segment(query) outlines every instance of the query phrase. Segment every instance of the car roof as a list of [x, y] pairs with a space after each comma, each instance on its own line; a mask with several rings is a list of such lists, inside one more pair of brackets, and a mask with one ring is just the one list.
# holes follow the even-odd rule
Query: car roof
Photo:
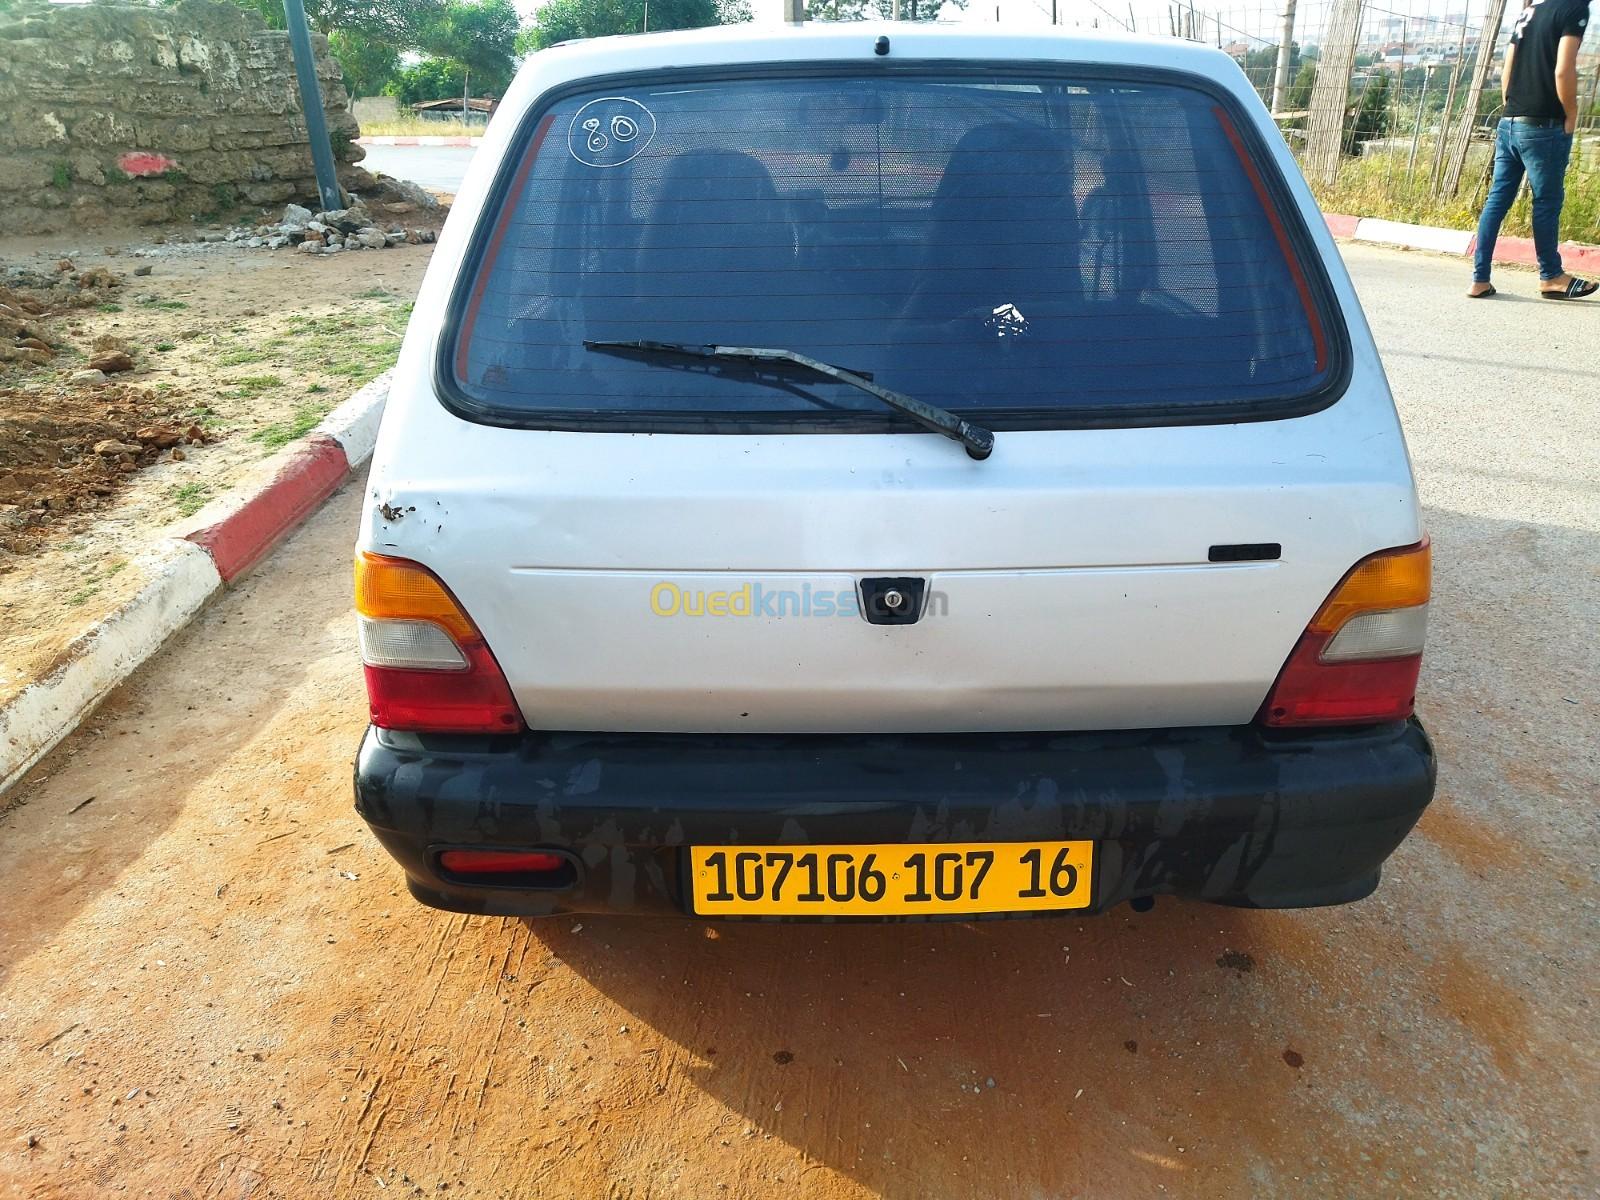
[[[564, 42], [530, 57], [523, 73], [558, 74], [569, 79], [660, 68], [850, 60], [856, 58], [891, 63], [898, 61], [1068, 62], [1179, 70], [1232, 83], [1240, 73], [1235, 61], [1216, 48], [1169, 37], [1056, 28], [1013, 28], [933, 22], [864, 21], [808, 23], [797, 25], [744, 23], [692, 30], [615, 36]], [[889, 38], [889, 55], [877, 57], [873, 48], [880, 35]]]

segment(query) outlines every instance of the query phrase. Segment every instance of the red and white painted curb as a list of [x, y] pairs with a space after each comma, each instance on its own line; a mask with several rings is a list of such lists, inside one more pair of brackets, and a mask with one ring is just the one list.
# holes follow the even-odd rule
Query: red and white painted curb
[[409, 147], [475, 147], [481, 144], [483, 140], [482, 136], [472, 135], [419, 135], [415, 136], [403, 135], [398, 136], [376, 135], [357, 138], [355, 143], [366, 146]]
[[[1476, 250], [1476, 236], [1474, 232], [1404, 223], [1375, 218], [1363, 218], [1334, 214], [1324, 214], [1329, 229], [1335, 236], [1373, 244], [1424, 250], [1455, 256], [1471, 258]], [[1560, 248], [1564, 269], [1584, 275], [1600, 274], [1600, 247], [1575, 243], [1561, 243]], [[1537, 261], [1532, 238], [1501, 236], [1496, 240], [1494, 263], [1535, 266]]]
[[327, 416], [309, 436], [268, 458], [245, 485], [200, 510], [135, 560], [148, 580], [141, 589], [72, 641], [49, 673], [0, 703], [0, 794], [73, 730], [98, 703], [196, 615], [211, 598], [262, 557], [371, 457], [392, 373], [384, 373]]

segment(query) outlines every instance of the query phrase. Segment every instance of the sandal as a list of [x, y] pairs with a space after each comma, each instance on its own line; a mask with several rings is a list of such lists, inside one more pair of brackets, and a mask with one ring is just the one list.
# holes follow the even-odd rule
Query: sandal
[[1476, 293], [1471, 292], [1467, 293], [1467, 298], [1476, 299], [1483, 299], [1495, 296], [1498, 292], [1491, 284], [1485, 291]]
[[1543, 298], [1555, 300], [1567, 300], [1585, 298], [1600, 290], [1600, 283], [1576, 277], [1572, 277], [1565, 288], [1557, 290], [1548, 290], [1541, 288], [1540, 293]]

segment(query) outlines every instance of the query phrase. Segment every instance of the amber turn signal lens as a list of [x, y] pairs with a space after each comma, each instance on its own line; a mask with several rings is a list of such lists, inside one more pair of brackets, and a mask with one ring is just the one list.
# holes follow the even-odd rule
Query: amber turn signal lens
[[478, 632], [467, 614], [432, 573], [414, 562], [362, 552], [355, 558], [355, 605], [359, 615], [376, 620], [402, 620], [430, 622], [443, 628], [459, 642], [477, 638]]
[[1365, 559], [1349, 573], [1324, 604], [1308, 627], [1308, 632], [1333, 634], [1352, 617], [1362, 613], [1414, 607], [1428, 602], [1431, 590], [1431, 545], [1426, 538], [1415, 546], [1384, 552]]

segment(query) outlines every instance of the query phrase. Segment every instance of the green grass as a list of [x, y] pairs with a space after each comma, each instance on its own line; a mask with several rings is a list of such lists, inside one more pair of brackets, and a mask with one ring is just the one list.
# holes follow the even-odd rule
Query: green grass
[[71, 595], [67, 600], [67, 605], [75, 607], [81, 605], [100, 591], [98, 584], [89, 584]]
[[269, 450], [275, 450], [310, 433], [333, 406], [330, 402], [299, 404], [290, 420], [267, 425], [249, 434], [249, 440], [259, 444]]
[[97, 311], [104, 313], [120, 313], [124, 311], [121, 305], [113, 303], [103, 303], [97, 306]]
[[176, 349], [176, 343], [170, 342], [159, 342], [154, 347], [155, 352], [168, 352]]
[[197, 481], [174, 486], [168, 493], [179, 514], [186, 517], [194, 514], [205, 504], [212, 494], [212, 486], [207, 483]]
[[266, 361], [270, 356], [260, 349], [242, 346], [222, 353], [211, 360], [215, 365], [223, 367], [252, 364]]
[[185, 310], [190, 307], [187, 303], [175, 300], [165, 300], [153, 297], [146, 297], [136, 301], [140, 306], [170, 311]]
[[255, 375], [241, 377], [231, 381], [237, 386], [224, 394], [231, 398], [248, 399], [283, 386], [283, 380], [277, 375]]
[[59, 190], [65, 190], [71, 185], [71, 169], [70, 164], [64, 161], [57, 161], [52, 166], [51, 186]]

